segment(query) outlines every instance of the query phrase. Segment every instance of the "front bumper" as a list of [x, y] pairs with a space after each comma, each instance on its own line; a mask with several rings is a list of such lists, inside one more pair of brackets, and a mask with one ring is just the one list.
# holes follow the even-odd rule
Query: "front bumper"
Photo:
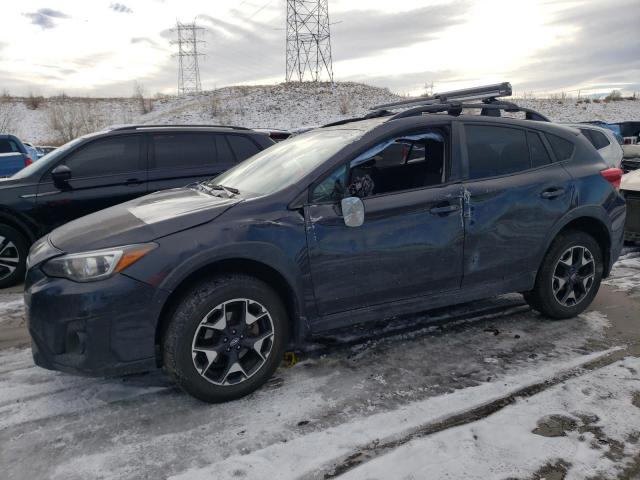
[[103, 281], [87, 283], [77, 283], [66, 279], [46, 277], [38, 267], [28, 270], [25, 285], [25, 303], [27, 324], [32, 340], [33, 359], [37, 365], [49, 369], [97, 376], [126, 374], [156, 369], [155, 333], [161, 305], [157, 300], [157, 290], [151, 286], [121, 274]]

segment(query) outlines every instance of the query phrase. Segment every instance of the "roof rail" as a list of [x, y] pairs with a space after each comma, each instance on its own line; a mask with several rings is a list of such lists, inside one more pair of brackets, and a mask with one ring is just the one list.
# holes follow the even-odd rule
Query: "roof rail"
[[550, 122], [549, 118], [542, 114], [534, 110], [519, 106], [511, 102], [502, 102], [494, 100], [486, 100], [481, 103], [470, 103], [452, 102], [436, 104], [423, 105], [403, 111], [392, 116], [389, 120], [421, 115], [425, 113], [439, 113], [446, 112], [450, 115], [455, 116], [459, 116], [464, 109], [481, 109], [481, 116], [486, 116], [501, 117], [501, 111], [512, 113], [519, 112], [524, 112], [527, 120]]
[[361, 117], [349, 118], [333, 122], [324, 125], [323, 124], [321, 128], [343, 125], [348, 123], [376, 118], [387, 116], [393, 116], [392, 112], [382, 109], [379, 110], [375, 110]]
[[186, 127], [195, 128], [199, 127], [206, 128], [226, 128], [236, 130], [242, 130], [246, 131], [252, 129], [245, 127], [226, 125], [198, 124], [134, 124], [132, 125], [119, 126], [114, 128], [109, 129], [109, 131], [120, 131], [137, 129], [152, 128], [165, 128]]
[[415, 106], [441, 104], [455, 101], [460, 102], [472, 100], [492, 100], [498, 98], [512, 95], [512, 86], [508, 81], [502, 83], [438, 93], [432, 96], [427, 96], [396, 102], [374, 106], [370, 110], [410, 108]]

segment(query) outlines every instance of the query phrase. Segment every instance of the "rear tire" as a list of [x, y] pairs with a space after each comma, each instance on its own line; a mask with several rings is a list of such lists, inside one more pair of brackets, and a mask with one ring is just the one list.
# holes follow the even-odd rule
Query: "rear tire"
[[15, 285], [24, 281], [26, 269], [26, 260], [28, 253], [28, 244], [23, 235], [15, 229], [6, 225], [0, 225], [0, 288], [4, 288]]
[[586, 233], [579, 231], [568, 231], [559, 235], [552, 243], [543, 260], [537, 275], [534, 289], [523, 294], [530, 307], [549, 317], [556, 319], [563, 319], [575, 317], [584, 311], [592, 302], [599, 289], [604, 269], [603, 257], [600, 246], [593, 237]]
[[205, 402], [214, 403], [224, 402], [240, 398], [256, 390], [270, 378], [282, 360], [288, 339], [288, 318], [286, 310], [279, 296], [264, 282], [246, 275], [233, 274], [220, 276], [199, 283], [183, 297], [173, 314], [163, 340], [163, 364], [170, 376], [184, 391]]

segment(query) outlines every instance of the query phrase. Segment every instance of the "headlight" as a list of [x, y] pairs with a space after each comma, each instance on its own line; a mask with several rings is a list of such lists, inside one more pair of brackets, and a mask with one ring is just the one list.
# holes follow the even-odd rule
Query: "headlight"
[[80, 253], [65, 255], [51, 259], [42, 265], [42, 270], [49, 276], [66, 278], [79, 282], [87, 282], [101, 280], [108, 278], [114, 274], [123, 270], [137, 261], [158, 246], [154, 243], [148, 243]]

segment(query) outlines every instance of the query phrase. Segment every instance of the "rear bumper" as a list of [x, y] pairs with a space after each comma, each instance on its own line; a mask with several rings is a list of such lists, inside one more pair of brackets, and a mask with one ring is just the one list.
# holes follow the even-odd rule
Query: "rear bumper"
[[98, 376], [126, 374], [156, 369], [155, 333], [160, 307], [154, 304], [155, 288], [123, 275], [117, 275], [105, 281], [90, 283], [78, 283], [63, 279], [46, 277], [37, 267], [28, 271], [25, 286], [25, 302], [27, 323], [32, 342], [33, 357], [36, 364], [45, 368], [73, 373]]

